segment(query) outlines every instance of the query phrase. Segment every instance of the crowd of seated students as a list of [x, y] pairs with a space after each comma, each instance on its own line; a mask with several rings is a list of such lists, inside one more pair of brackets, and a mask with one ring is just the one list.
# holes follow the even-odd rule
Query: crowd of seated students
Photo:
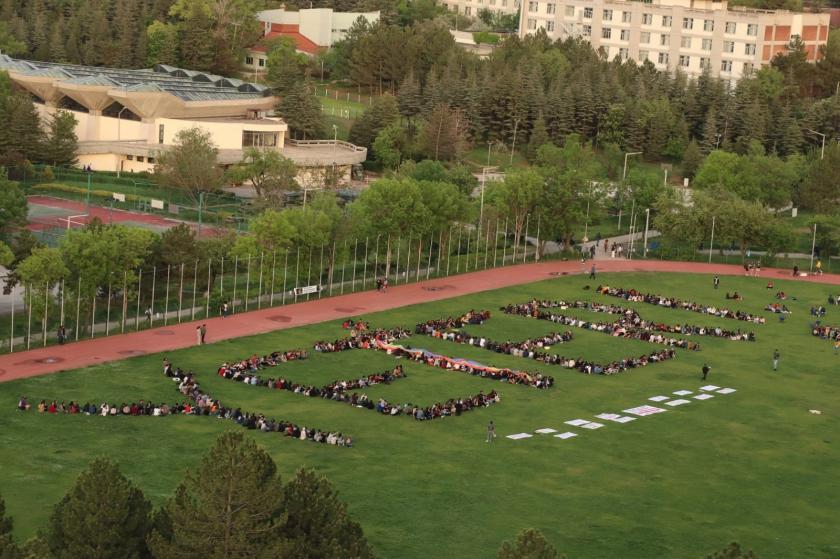
[[254, 354], [249, 358], [222, 364], [228, 375], [222, 375], [220, 367], [219, 375], [229, 378], [236, 377], [238, 381], [242, 376], [248, 376], [257, 371], [269, 367], [274, 367], [286, 362], [298, 360], [303, 360], [308, 358], [308, 353], [303, 350], [293, 350], [284, 352], [276, 351], [268, 355], [261, 356]]
[[786, 305], [778, 303], [772, 303], [765, 306], [765, 310], [775, 313], [790, 314], [791, 312]]
[[733, 319], [761, 324], [765, 323], [765, 318], [749, 313], [711, 306], [653, 294], [643, 294], [633, 289], [614, 288], [598, 285], [597, 292], [601, 294], [621, 298], [633, 302], [642, 302], [663, 307], [706, 314], [722, 318]]
[[424, 407], [414, 405], [410, 403], [402, 404], [394, 404], [380, 398], [375, 405], [368, 399], [362, 406], [369, 407], [382, 414], [391, 416], [404, 415], [411, 417], [419, 421], [436, 419], [453, 416], [459, 416], [463, 413], [482, 407], [486, 407], [500, 402], [500, 395], [494, 390], [485, 395], [483, 391], [471, 397], [450, 399], [442, 403], [438, 402], [430, 406]]
[[411, 336], [408, 330], [400, 328], [393, 329], [379, 329], [369, 332], [358, 332], [354, 335], [336, 340], [332, 342], [323, 341], [319, 341], [314, 344], [314, 350], [320, 352], [325, 353], [336, 352], [355, 349], [376, 349], [376, 341], [389, 343], [395, 340], [405, 338]]
[[728, 300], [742, 301], [743, 297], [736, 291], [735, 291], [731, 294], [727, 291], [725, 294], [725, 299]]
[[818, 306], [812, 306], [810, 310], [810, 312], [811, 316], [824, 317], [826, 314], [826, 309], [825, 307], [821, 305], [816, 305]]
[[812, 335], [824, 339], [835, 341], [840, 339], [840, 327], [830, 326], [822, 326], [818, 322], [812, 326]]

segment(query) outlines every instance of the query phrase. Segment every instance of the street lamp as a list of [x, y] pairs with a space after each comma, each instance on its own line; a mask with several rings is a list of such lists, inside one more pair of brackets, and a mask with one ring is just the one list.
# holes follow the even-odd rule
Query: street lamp
[[[622, 184], [626, 180], [627, 168], [628, 163], [628, 159], [630, 156], [641, 155], [643, 152], [629, 152], [625, 154], [624, 159], [624, 163], [622, 177]], [[621, 225], [622, 209], [620, 206], [619, 211], [618, 229], [621, 230]]]
[[644, 246], [643, 257], [645, 258], [647, 257], [648, 243], [648, 236], [649, 224], [650, 210], [648, 207], [645, 211], [646, 215], [646, 220], [644, 236]]
[[807, 131], [820, 136], [822, 137], [821, 157], [821, 161], [824, 157], [825, 144], [826, 138], [826, 134], [821, 133], [814, 130], [808, 129], [807, 130]]
[[494, 142], [495, 141], [489, 140], [491, 141], [487, 141], [488, 148], [487, 159], [487, 167], [491, 166], [490, 165], [491, 152], [491, 148]]
[[334, 130], [334, 136], [333, 153], [335, 153], [337, 144], [337, 126], [338, 125], [334, 124], [332, 126]]
[[715, 136], [716, 136], [716, 140], [715, 149], [718, 149], [720, 141], [721, 135], [720, 133], [716, 133]]
[[[121, 141], [121, 114], [128, 108], [123, 106], [118, 113], [117, 117], [118, 133], [118, 142]], [[123, 161], [121, 158], [117, 169], [117, 178], [121, 177], [120, 176], [121, 170], [123, 166]]]

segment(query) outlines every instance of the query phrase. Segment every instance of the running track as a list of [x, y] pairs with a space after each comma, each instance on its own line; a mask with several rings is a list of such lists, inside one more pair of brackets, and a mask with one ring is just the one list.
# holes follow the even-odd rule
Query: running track
[[[548, 279], [557, 275], [588, 273], [591, 263], [549, 261], [488, 270], [391, 287], [387, 294], [370, 291], [361, 292], [238, 314], [225, 319], [215, 318], [200, 322], [207, 324], [209, 342], [289, 328], [468, 294]], [[124, 359], [133, 356], [185, 348], [195, 344], [197, 322], [185, 322], [143, 331], [77, 342], [64, 346], [54, 346], [0, 356], [0, 382], [41, 375]], [[739, 265], [709, 264], [659, 261], [596, 260], [597, 272], [685, 272], [730, 275], [743, 275], [743, 267]], [[827, 274], [802, 278], [798, 281], [840, 285], [840, 275]], [[762, 278], [791, 278], [790, 270], [764, 268]]]

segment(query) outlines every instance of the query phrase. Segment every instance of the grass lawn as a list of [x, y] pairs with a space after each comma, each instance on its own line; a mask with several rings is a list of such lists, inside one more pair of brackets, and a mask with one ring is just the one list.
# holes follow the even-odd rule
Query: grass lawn
[[[679, 351], [676, 359], [610, 377], [593, 376], [417, 335], [405, 343], [490, 364], [543, 371], [556, 377], [556, 387], [546, 391], [507, 385], [407, 362], [408, 378], [367, 390], [370, 397], [422, 403], [498, 389], [502, 403], [454, 418], [418, 423], [406, 417], [386, 417], [342, 404], [232, 383], [212, 374], [221, 361], [272, 350], [310, 347], [314, 340], [345, 336], [337, 321], [167, 353], [176, 365], [197, 371], [201, 386], [223, 401], [316, 427], [352, 433], [356, 447], [344, 449], [293, 440], [274, 434], [252, 434], [273, 455], [285, 477], [306, 463], [333, 480], [381, 557], [494, 557], [499, 544], [527, 526], [541, 529], [556, 547], [571, 558], [703, 557], [735, 540], [762, 557], [838, 557], [836, 469], [840, 454], [836, 420], [840, 398], [839, 356], [832, 355], [831, 343], [810, 336], [808, 309], [837, 289], [775, 279], [777, 287], [798, 298], [786, 304], [794, 311], [783, 324], [770, 312], [764, 326], [632, 303], [645, 319], [755, 330], [758, 340], [753, 343], [701, 338], [702, 352]], [[0, 488], [21, 540], [46, 524], [51, 509], [94, 456], [110, 454], [157, 505], [162, 502], [220, 432], [235, 427], [229, 422], [200, 417], [118, 418], [24, 414], [13, 411], [18, 397], [92, 401], [176, 400], [171, 382], [162, 376], [160, 353], [53, 375], [0, 384]], [[552, 331], [552, 323], [499, 314], [499, 305], [539, 298], [593, 299], [620, 304], [625, 302], [584, 291], [585, 277], [567, 277], [364, 316], [375, 326], [413, 325], [417, 322], [483, 308], [494, 311], [491, 321], [467, 329], [497, 339], [519, 339]], [[602, 275], [597, 281], [723, 306], [723, 292], [737, 290], [745, 298], [736, 308], [756, 313], [773, 300], [763, 278], [723, 277], [720, 291], [713, 290], [710, 277], [659, 273]], [[648, 397], [701, 387], [700, 368], [705, 361], [713, 367], [708, 382], [737, 389], [737, 393], [687, 405], [622, 425], [611, 423], [596, 431], [566, 427], [563, 421], [649, 404]], [[304, 382], [320, 383], [390, 369], [396, 361], [383, 353], [359, 350], [311, 357], [265, 373]], [[574, 341], [552, 349], [565, 355], [604, 360], [640, 354], [662, 347], [573, 328]], [[566, 442], [546, 435], [512, 442], [505, 435], [546, 427], [577, 432], [581, 435]], [[492, 418], [500, 438], [491, 446], [484, 442], [485, 426]], [[775, 347], [782, 352], [780, 371], [774, 373], [769, 363]], [[840, 311], [831, 307], [824, 323], [840, 325]]]

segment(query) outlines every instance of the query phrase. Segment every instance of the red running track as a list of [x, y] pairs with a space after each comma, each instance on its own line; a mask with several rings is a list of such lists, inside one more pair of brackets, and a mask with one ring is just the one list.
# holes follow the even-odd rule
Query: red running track
[[[445, 299], [473, 293], [543, 280], [559, 275], [589, 273], [591, 263], [549, 261], [488, 270], [391, 287], [386, 295], [373, 290], [242, 313], [226, 318], [212, 318], [208, 320], [170, 325], [143, 331], [77, 342], [64, 346], [54, 346], [0, 356], [0, 382], [58, 372], [127, 358], [133, 356], [185, 348], [195, 344], [197, 324], [207, 324], [207, 342], [211, 342], [294, 327], [421, 303]], [[596, 260], [597, 272], [679, 272], [727, 275], [743, 275], [743, 268], [739, 265], [711, 264], [660, 261]], [[826, 274], [821, 276], [801, 277], [797, 281], [840, 285], [840, 275]], [[792, 279], [790, 270], [764, 268], [761, 277]]]

